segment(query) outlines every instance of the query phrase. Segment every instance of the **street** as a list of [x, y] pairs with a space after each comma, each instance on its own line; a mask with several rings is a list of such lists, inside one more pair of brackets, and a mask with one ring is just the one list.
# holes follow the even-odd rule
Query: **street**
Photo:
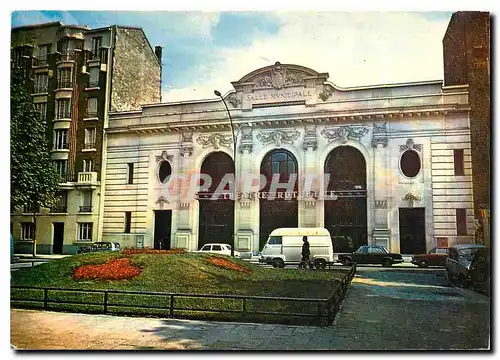
[[12, 309], [11, 314], [11, 343], [19, 349], [145, 349], [215, 349], [260, 350], [364, 350], [389, 349], [393, 350], [416, 349], [486, 349], [489, 345], [490, 314], [488, 297], [472, 291], [451, 286], [445, 278], [443, 269], [360, 267], [349, 289], [341, 309], [331, 327], [295, 326], [197, 321], [173, 319], [143, 318], [133, 318], [117, 316], [74, 314]]

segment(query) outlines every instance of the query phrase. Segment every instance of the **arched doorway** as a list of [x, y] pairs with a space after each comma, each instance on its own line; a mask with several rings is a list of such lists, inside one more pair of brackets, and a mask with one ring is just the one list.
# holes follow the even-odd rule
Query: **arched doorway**
[[289, 227], [298, 227], [298, 209], [297, 196], [294, 196], [290, 199], [286, 199], [285, 192], [289, 192], [285, 187], [277, 189], [272, 200], [267, 198], [271, 189], [273, 174], [280, 174], [279, 183], [288, 183], [291, 174], [297, 174], [297, 177], [295, 182], [294, 191], [298, 191], [298, 165], [295, 156], [289, 151], [282, 149], [276, 149], [269, 152], [262, 161], [260, 171], [266, 178], [266, 186], [261, 189], [259, 202], [260, 210], [259, 250], [261, 250], [265, 244], [270, 233], [276, 228]]
[[[226, 243], [234, 246], [233, 242], [234, 224], [234, 201], [228, 198], [223, 196], [213, 199], [212, 197], [220, 182], [226, 174], [234, 174], [234, 163], [230, 156], [223, 152], [213, 152], [203, 161], [200, 173], [209, 175], [212, 180], [211, 186], [207, 192], [199, 193], [199, 231], [198, 250], [205, 244], [214, 242], [219, 243]], [[224, 191], [230, 191], [229, 184], [224, 187]]]
[[337, 196], [337, 200], [325, 200], [324, 205], [324, 222], [325, 226], [330, 232], [332, 237], [350, 237], [354, 250], [360, 246], [367, 244], [367, 203], [366, 180], [366, 162], [362, 153], [352, 146], [339, 146], [332, 150], [329, 154], [325, 162], [325, 174], [330, 174], [329, 181], [327, 187], [327, 194], [333, 193]]

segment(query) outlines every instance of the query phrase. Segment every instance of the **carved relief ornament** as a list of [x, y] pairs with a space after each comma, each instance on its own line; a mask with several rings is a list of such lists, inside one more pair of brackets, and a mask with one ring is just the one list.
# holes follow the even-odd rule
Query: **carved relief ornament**
[[198, 144], [202, 145], [204, 149], [205, 148], [209, 146], [213, 146], [215, 150], [218, 150], [221, 146], [227, 146], [229, 147], [233, 142], [232, 135], [227, 134], [213, 133], [214, 134], [206, 135], [200, 135], [197, 139]]
[[331, 127], [323, 129], [321, 133], [330, 143], [338, 139], [342, 144], [346, 143], [348, 139], [355, 139], [359, 141], [368, 133], [368, 129], [363, 126], [343, 126], [339, 127]]
[[299, 131], [295, 130], [283, 131], [285, 130], [273, 130], [275, 131], [261, 132], [257, 135], [257, 139], [264, 145], [274, 142], [277, 147], [280, 147], [282, 143], [286, 143], [293, 144], [294, 141], [297, 140], [300, 134]]

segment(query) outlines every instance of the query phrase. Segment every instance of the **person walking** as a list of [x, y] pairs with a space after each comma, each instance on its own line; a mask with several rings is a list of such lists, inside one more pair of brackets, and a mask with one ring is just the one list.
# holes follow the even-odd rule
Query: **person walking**
[[307, 236], [303, 236], [303, 242], [301, 256], [302, 254], [301, 266], [299, 267], [303, 267], [306, 268], [308, 264], [311, 269], [312, 267], [312, 265], [310, 261], [310, 245], [308, 241]]

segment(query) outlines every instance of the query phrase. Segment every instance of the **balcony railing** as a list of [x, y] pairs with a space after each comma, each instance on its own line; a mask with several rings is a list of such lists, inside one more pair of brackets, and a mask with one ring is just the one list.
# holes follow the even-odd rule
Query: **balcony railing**
[[98, 80], [96, 81], [89, 81], [87, 85], [87, 88], [94, 88], [99, 87], [99, 82]]
[[92, 183], [96, 183], [97, 181], [97, 172], [79, 172], [78, 175], [78, 182], [79, 184]]
[[62, 50], [58, 55], [57, 57], [58, 61], [74, 61], [76, 57], [74, 50]]
[[50, 210], [51, 213], [66, 213], [67, 211], [67, 206], [63, 205], [59, 205], [52, 208]]
[[84, 145], [84, 149], [95, 149], [95, 142], [91, 143], [85, 143]]
[[65, 150], [69, 149], [69, 145], [68, 143], [64, 143], [62, 144], [56, 144], [54, 148], [52, 149], [55, 150]]
[[76, 182], [76, 174], [72, 173], [68, 173], [64, 174], [61, 174], [60, 177], [60, 183], [63, 183]]
[[96, 61], [101, 59], [101, 52], [98, 50], [94, 50], [96, 51], [91, 51], [89, 55], [89, 60]]
[[95, 118], [93, 117], [97, 118], [98, 116], [98, 112], [96, 111], [88, 111], [85, 113], [85, 117], [88, 118]]
[[57, 83], [57, 87], [58, 89], [65, 88], [71, 88], [73, 87], [73, 83], [70, 81], [60, 81]]
[[35, 86], [34, 88], [34, 92], [35, 94], [46, 93], [48, 92], [48, 87], [46, 86]]
[[79, 212], [92, 212], [92, 206], [89, 206], [85, 205], [87, 206], [80, 206], [79, 208]]
[[47, 56], [43, 56], [43, 57], [34, 58], [34, 61], [33, 66], [44, 66], [48, 65], [48, 58]]
[[71, 119], [71, 112], [62, 112], [60, 113], [56, 113], [56, 119]]

